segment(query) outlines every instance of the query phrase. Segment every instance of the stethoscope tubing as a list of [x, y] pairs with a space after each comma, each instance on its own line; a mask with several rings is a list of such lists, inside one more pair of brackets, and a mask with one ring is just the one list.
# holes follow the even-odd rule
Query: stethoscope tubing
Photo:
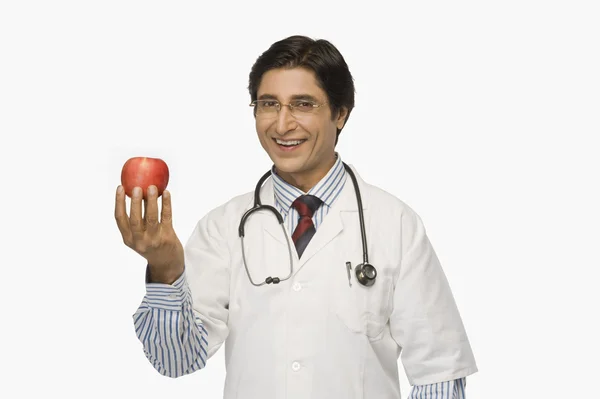
[[[293, 273], [293, 263], [292, 248], [289, 237], [284, 226], [283, 216], [272, 206], [262, 204], [260, 198], [260, 191], [267, 178], [272, 174], [270, 170], [261, 177], [256, 186], [254, 192], [254, 203], [253, 207], [246, 211], [241, 219], [238, 231], [241, 241], [243, 262], [251, 284], [258, 287], [267, 284], [277, 284], [290, 278]], [[251, 214], [260, 210], [267, 210], [271, 212], [276, 216], [286, 238], [288, 249], [290, 264], [290, 273], [284, 278], [274, 277], [268, 276], [263, 283], [256, 283], [252, 278], [247, 265], [243, 240], [244, 242], [245, 231], [244, 227], [247, 220]], [[362, 200], [357, 180], [353, 172], [349, 166], [342, 162], [352, 181], [355, 191], [358, 209], [361, 234], [363, 253], [363, 264], [357, 266], [357, 276], [363, 285], [373, 285], [375, 277], [372, 278], [373, 281], [368, 284], [364, 284], [362, 280], [364, 274], [359, 267], [366, 266], [372, 267], [372, 272], [376, 277], [376, 272], [373, 266], [368, 263], [368, 254]]]

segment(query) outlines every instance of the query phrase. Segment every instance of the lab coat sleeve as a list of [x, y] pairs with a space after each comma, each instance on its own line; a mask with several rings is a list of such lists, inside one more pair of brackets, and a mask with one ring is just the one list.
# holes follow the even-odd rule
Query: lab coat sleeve
[[193, 310], [196, 318], [200, 321], [207, 332], [207, 359], [213, 356], [223, 344], [229, 333], [228, 324], [230, 292], [230, 255], [227, 239], [230, 230], [225, 220], [229, 220], [226, 216], [227, 208], [221, 207], [212, 211], [198, 222], [185, 247], [185, 274], [190, 288]]
[[393, 309], [390, 319], [391, 334], [401, 349], [401, 361], [411, 385], [426, 385], [458, 379], [472, 374], [478, 371], [465, 329], [447, 279], [427, 234], [421, 219], [412, 209], [408, 208], [401, 214], [401, 225], [402, 257], [400, 264], [400, 269], [394, 286], [393, 301]]

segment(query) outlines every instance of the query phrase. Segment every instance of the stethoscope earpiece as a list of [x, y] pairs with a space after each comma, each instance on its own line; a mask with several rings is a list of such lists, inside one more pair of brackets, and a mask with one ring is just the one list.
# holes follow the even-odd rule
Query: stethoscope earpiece
[[377, 276], [377, 272], [374, 266], [368, 263], [364, 263], [356, 266], [355, 270], [357, 279], [362, 285], [367, 286], [372, 286], [375, 282]]

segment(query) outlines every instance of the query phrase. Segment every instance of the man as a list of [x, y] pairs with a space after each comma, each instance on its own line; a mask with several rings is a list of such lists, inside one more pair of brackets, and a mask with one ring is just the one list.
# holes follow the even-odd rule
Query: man
[[[125, 243], [147, 259], [146, 280], [147, 293], [133, 318], [137, 335], [150, 362], [160, 374], [176, 378], [204, 368], [208, 359], [224, 344], [227, 369], [224, 398], [400, 398], [397, 357], [401, 357], [415, 398], [464, 398], [465, 377], [478, 371], [453, 295], [419, 216], [404, 202], [362, 180], [352, 167], [346, 168], [334, 146], [354, 106], [354, 82], [344, 58], [330, 42], [295, 35], [273, 44], [255, 63], [248, 79], [258, 138], [274, 164], [258, 195], [262, 204], [272, 206], [282, 217], [282, 225], [271, 211], [246, 212], [256, 203], [254, 193], [244, 194], [209, 212], [196, 226], [184, 249], [173, 230], [170, 192], [164, 191], [160, 223], [155, 187], [150, 188], [144, 218], [139, 189], [134, 194], [128, 219], [123, 191], [117, 188], [115, 216]], [[364, 228], [369, 263], [376, 267], [376, 275], [360, 269], [364, 260], [362, 230]], [[361, 221], [359, 205], [365, 216]]]

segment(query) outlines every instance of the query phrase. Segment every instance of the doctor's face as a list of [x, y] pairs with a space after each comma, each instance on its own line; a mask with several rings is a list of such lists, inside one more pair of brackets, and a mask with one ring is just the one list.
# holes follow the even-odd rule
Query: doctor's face
[[[281, 69], [268, 70], [262, 77], [256, 98], [261, 104], [256, 106], [256, 129], [261, 144], [275, 165], [278, 173], [283, 179], [306, 192], [325, 176], [335, 161], [336, 128], [343, 128], [346, 111], [344, 107], [334, 119], [332, 116], [326, 93], [318, 86], [313, 72], [305, 68]], [[286, 104], [291, 104], [297, 107], [292, 111]]]

